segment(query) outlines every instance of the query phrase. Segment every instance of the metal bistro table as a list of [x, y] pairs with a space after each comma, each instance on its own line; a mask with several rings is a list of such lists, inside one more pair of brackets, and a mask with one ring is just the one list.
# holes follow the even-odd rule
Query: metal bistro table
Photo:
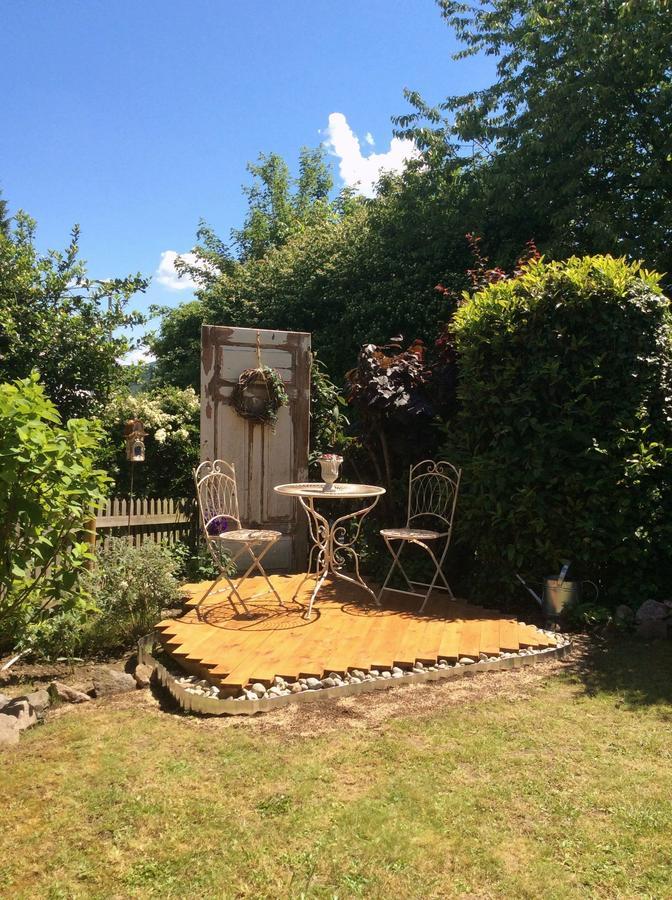
[[[374, 508], [386, 489], [373, 485], [338, 483], [330, 484], [315, 482], [277, 485], [274, 489], [278, 494], [297, 497], [307, 514], [312, 542], [307, 572], [295, 593], [295, 598], [306, 580], [314, 574], [317, 580], [311, 595], [307, 616], [310, 620], [314, 601], [329, 572], [338, 578], [360, 586], [379, 604], [375, 594], [365, 583], [359, 572], [359, 559], [354, 547], [359, 536], [364, 518]], [[325, 501], [350, 500], [366, 500], [371, 502], [356, 511], [347, 513], [331, 521], [315, 509], [315, 500]], [[354, 560], [354, 577], [346, 576], [342, 571], [347, 554]], [[358, 520], [354, 536], [348, 538], [345, 522], [350, 519]], [[312, 573], [313, 556], [317, 550], [317, 572]]]

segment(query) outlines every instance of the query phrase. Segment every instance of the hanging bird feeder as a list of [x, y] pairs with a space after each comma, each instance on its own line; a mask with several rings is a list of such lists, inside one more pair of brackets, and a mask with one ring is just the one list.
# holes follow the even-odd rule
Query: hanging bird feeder
[[126, 421], [124, 428], [124, 436], [126, 447], [126, 452], [127, 460], [133, 463], [141, 462], [145, 462], [145, 446], [144, 439], [147, 435], [144, 429], [143, 423], [137, 418]]

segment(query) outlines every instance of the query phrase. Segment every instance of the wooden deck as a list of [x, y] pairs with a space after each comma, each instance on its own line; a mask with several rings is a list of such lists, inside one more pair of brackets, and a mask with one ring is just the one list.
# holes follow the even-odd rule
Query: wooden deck
[[163, 647], [184, 669], [219, 686], [223, 695], [236, 695], [242, 687], [257, 681], [269, 685], [276, 675], [289, 680], [351, 670], [387, 669], [395, 665], [407, 668], [419, 661], [429, 666], [441, 659], [453, 662], [464, 655], [478, 660], [480, 652], [492, 656], [525, 648], [555, 647], [555, 640], [533, 626], [524, 625], [494, 610], [488, 610], [462, 600], [449, 601], [444, 593], [436, 593], [423, 616], [418, 614], [419, 600], [387, 592], [383, 610], [368, 604], [364, 592], [341, 581], [326, 582], [317, 600], [310, 623], [304, 619], [313, 581], [307, 581], [296, 600], [291, 599], [303, 575], [276, 575], [271, 578], [285, 604], [284, 609], [270, 593], [263, 594], [264, 583], [261, 577], [247, 580], [244, 595], [255, 617], [245, 618], [236, 616], [222, 593], [211, 594], [199, 608], [198, 604], [211, 582], [185, 586], [191, 596], [189, 609], [182, 618], [162, 620], [156, 627]]

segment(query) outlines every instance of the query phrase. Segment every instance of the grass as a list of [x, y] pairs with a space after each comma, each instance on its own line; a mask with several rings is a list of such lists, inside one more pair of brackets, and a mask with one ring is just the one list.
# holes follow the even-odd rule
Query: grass
[[[321, 710], [304, 706], [281, 721], [269, 717], [233, 724], [166, 714], [142, 699], [75, 710], [23, 735], [20, 748], [0, 754], [0, 883], [11, 898], [206, 897], [526, 898], [613, 897], [658, 898], [672, 896], [669, 848], [672, 844], [672, 645], [619, 643], [589, 651], [582, 664], [555, 675], [511, 673], [478, 677], [459, 703], [450, 702], [450, 686], [395, 691], [395, 715], [358, 719], [358, 708], [375, 713], [375, 696]], [[496, 692], [482, 691], [487, 678], [499, 679]], [[413, 705], [414, 691], [424, 691], [421, 709]]]

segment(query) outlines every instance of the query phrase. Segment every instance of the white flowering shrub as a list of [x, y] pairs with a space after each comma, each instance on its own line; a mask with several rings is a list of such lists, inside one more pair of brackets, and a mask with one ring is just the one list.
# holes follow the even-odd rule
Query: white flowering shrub
[[[116, 394], [106, 408], [103, 419], [107, 436], [104, 463], [115, 483], [112, 493], [123, 496], [128, 494], [130, 485], [130, 466], [135, 465], [133, 492], [136, 496], [159, 497], [191, 497], [193, 493], [192, 470], [199, 460], [200, 426], [200, 405], [198, 396], [192, 388], [163, 387], [135, 394], [126, 392]], [[145, 440], [146, 452], [145, 462], [132, 464], [126, 460], [123, 434], [125, 421], [133, 418], [141, 419], [148, 435]]]

